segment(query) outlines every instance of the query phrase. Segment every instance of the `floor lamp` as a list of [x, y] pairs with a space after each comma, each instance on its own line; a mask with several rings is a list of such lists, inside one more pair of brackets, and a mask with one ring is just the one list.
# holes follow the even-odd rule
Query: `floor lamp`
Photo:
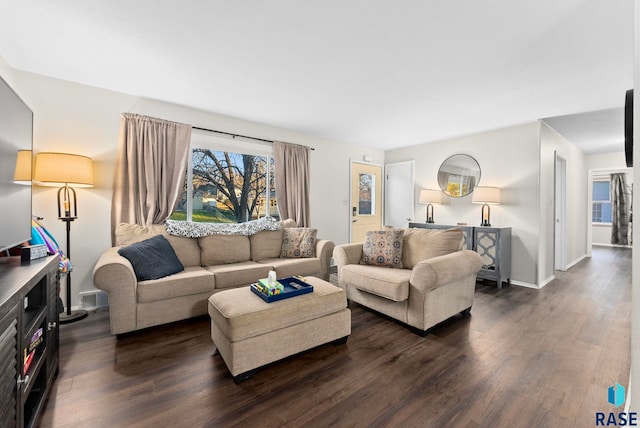
[[[77, 219], [77, 197], [74, 187], [93, 187], [93, 170], [91, 158], [79, 155], [61, 153], [43, 152], [36, 155], [34, 176], [34, 180], [38, 185], [60, 187], [57, 193], [58, 218], [66, 224], [66, 256], [71, 260], [70, 239], [71, 222]], [[85, 318], [89, 314], [84, 310], [71, 310], [71, 270], [66, 275], [66, 305], [65, 312], [60, 315], [60, 323], [68, 323]]]

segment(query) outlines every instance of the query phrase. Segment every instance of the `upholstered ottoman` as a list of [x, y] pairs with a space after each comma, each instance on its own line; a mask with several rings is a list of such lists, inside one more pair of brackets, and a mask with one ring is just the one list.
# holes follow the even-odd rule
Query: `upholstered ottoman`
[[252, 376], [257, 368], [314, 347], [330, 342], [336, 344], [345, 343], [351, 332], [351, 317], [344, 290], [316, 277], [306, 277], [305, 281], [314, 287], [313, 292], [273, 302], [268, 304], [250, 291], [249, 287], [245, 287], [221, 291], [211, 296], [208, 302], [208, 311], [211, 318], [211, 336], [215, 346], [225, 362], [236, 384]]

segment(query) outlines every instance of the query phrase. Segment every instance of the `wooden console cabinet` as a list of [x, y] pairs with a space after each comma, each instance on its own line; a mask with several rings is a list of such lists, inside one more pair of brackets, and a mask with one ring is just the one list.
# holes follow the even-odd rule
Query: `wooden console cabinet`
[[57, 306], [59, 280], [57, 256], [52, 256], [21, 264], [20, 257], [0, 257], [0, 419], [3, 427], [33, 427], [36, 423], [52, 384], [58, 372], [59, 334], [59, 317]]
[[505, 282], [510, 285], [511, 267], [511, 228], [507, 227], [460, 226], [435, 224], [429, 223], [409, 223], [409, 227], [429, 229], [448, 229], [456, 227], [461, 228], [463, 232], [464, 245], [466, 249], [475, 251], [482, 257], [484, 265], [477, 275], [477, 279], [484, 279], [496, 281], [498, 288], [502, 288], [502, 283]]

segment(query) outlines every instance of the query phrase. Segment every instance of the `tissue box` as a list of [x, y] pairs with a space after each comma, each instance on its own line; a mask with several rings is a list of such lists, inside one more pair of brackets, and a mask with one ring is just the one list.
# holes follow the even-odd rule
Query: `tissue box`
[[281, 283], [277, 281], [269, 283], [268, 279], [260, 279], [258, 283], [260, 289], [265, 295], [270, 296], [276, 295], [280, 294], [284, 292], [284, 287]]

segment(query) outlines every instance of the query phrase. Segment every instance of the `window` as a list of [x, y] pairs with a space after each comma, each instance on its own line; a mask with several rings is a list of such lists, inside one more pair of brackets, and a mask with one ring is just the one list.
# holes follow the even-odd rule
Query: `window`
[[358, 215], [375, 215], [375, 175], [367, 173], [359, 173], [358, 206]]
[[610, 192], [610, 181], [606, 178], [601, 180], [594, 180], [592, 186], [592, 223], [612, 223], [612, 216]]
[[234, 223], [252, 220], [269, 215], [279, 219], [275, 195], [275, 185], [274, 162], [270, 146], [224, 139], [194, 132], [191, 141], [191, 155], [186, 174], [185, 187], [180, 203], [170, 218], [176, 220], [185, 220], [197, 222]]

